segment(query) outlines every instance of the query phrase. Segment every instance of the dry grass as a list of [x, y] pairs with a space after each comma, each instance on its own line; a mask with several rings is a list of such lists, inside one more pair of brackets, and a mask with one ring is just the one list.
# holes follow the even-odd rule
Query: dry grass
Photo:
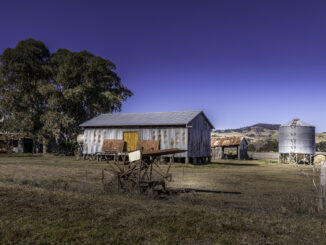
[[[317, 210], [317, 194], [311, 182], [311, 167], [301, 167], [300, 171], [295, 167], [287, 165], [271, 164], [254, 161], [225, 161], [203, 166], [187, 165], [184, 169], [184, 186], [189, 192], [176, 194], [165, 199], [156, 200], [149, 196], [141, 196], [128, 193], [122, 194], [104, 194], [100, 178], [104, 162], [77, 161], [69, 157], [36, 157], [32, 156], [18, 157], [0, 156], [0, 240], [2, 244], [174, 244], [323, 244], [326, 239], [325, 230], [326, 226], [325, 215]], [[171, 169], [175, 181], [168, 184], [169, 188], [181, 189], [182, 164], [177, 164]], [[85, 176], [87, 168], [87, 183], [85, 186]]]

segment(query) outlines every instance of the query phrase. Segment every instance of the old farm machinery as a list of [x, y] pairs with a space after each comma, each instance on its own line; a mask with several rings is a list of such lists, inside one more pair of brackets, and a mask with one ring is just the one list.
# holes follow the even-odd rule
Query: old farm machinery
[[[145, 141], [140, 141], [136, 144], [138, 150], [130, 152], [123, 152], [123, 140], [106, 140], [103, 148], [104, 152], [104, 156], [109, 154], [113, 155], [114, 159], [110, 161], [107, 161], [108, 166], [102, 170], [102, 183], [106, 188], [120, 191], [135, 190], [142, 192], [146, 192], [147, 190], [158, 191], [165, 193], [166, 192], [165, 183], [167, 181], [171, 181], [172, 177], [169, 172], [170, 168], [174, 161], [174, 154], [185, 152], [185, 150], [181, 150], [176, 148], [160, 150], [158, 148], [158, 142], [153, 140]], [[159, 165], [159, 160], [161, 157], [166, 155], [170, 156], [170, 160], [168, 164], [163, 167]]]

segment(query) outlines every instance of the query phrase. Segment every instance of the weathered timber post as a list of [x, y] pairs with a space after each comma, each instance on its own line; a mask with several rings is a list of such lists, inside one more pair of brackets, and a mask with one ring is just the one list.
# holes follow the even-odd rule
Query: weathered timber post
[[181, 186], [183, 193], [184, 191], [184, 163], [182, 166], [181, 181]]
[[313, 163], [313, 159], [311, 154], [310, 153], [309, 159], [309, 163], [312, 164]]
[[240, 160], [240, 146], [237, 146], [237, 150], [238, 160]]

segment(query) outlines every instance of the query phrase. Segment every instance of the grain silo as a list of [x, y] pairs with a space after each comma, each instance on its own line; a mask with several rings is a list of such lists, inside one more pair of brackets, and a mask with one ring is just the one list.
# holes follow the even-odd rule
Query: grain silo
[[279, 147], [280, 159], [282, 162], [295, 163], [301, 162], [308, 163], [313, 163], [313, 157], [315, 153], [315, 127], [307, 123], [306, 123], [299, 119], [294, 119], [291, 121], [279, 127]]

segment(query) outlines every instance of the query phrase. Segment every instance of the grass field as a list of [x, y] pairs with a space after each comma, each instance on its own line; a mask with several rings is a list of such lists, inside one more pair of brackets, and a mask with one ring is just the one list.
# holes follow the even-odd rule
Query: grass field
[[[77, 161], [73, 158], [66, 157], [17, 155], [0, 155], [0, 244], [7, 244], [326, 244], [326, 214], [317, 210], [317, 191], [312, 183], [312, 166], [299, 167], [255, 161], [223, 161], [201, 166], [185, 165], [184, 170], [184, 186], [187, 191], [161, 199], [130, 193], [104, 193], [101, 181], [101, 171], [105, 166], [106, 162]], [[168, 184], [169, 189], [178, 189], [182, 187], [181, 180], [182, 164], [175, 164], [171, 170], [174, 181]]]

